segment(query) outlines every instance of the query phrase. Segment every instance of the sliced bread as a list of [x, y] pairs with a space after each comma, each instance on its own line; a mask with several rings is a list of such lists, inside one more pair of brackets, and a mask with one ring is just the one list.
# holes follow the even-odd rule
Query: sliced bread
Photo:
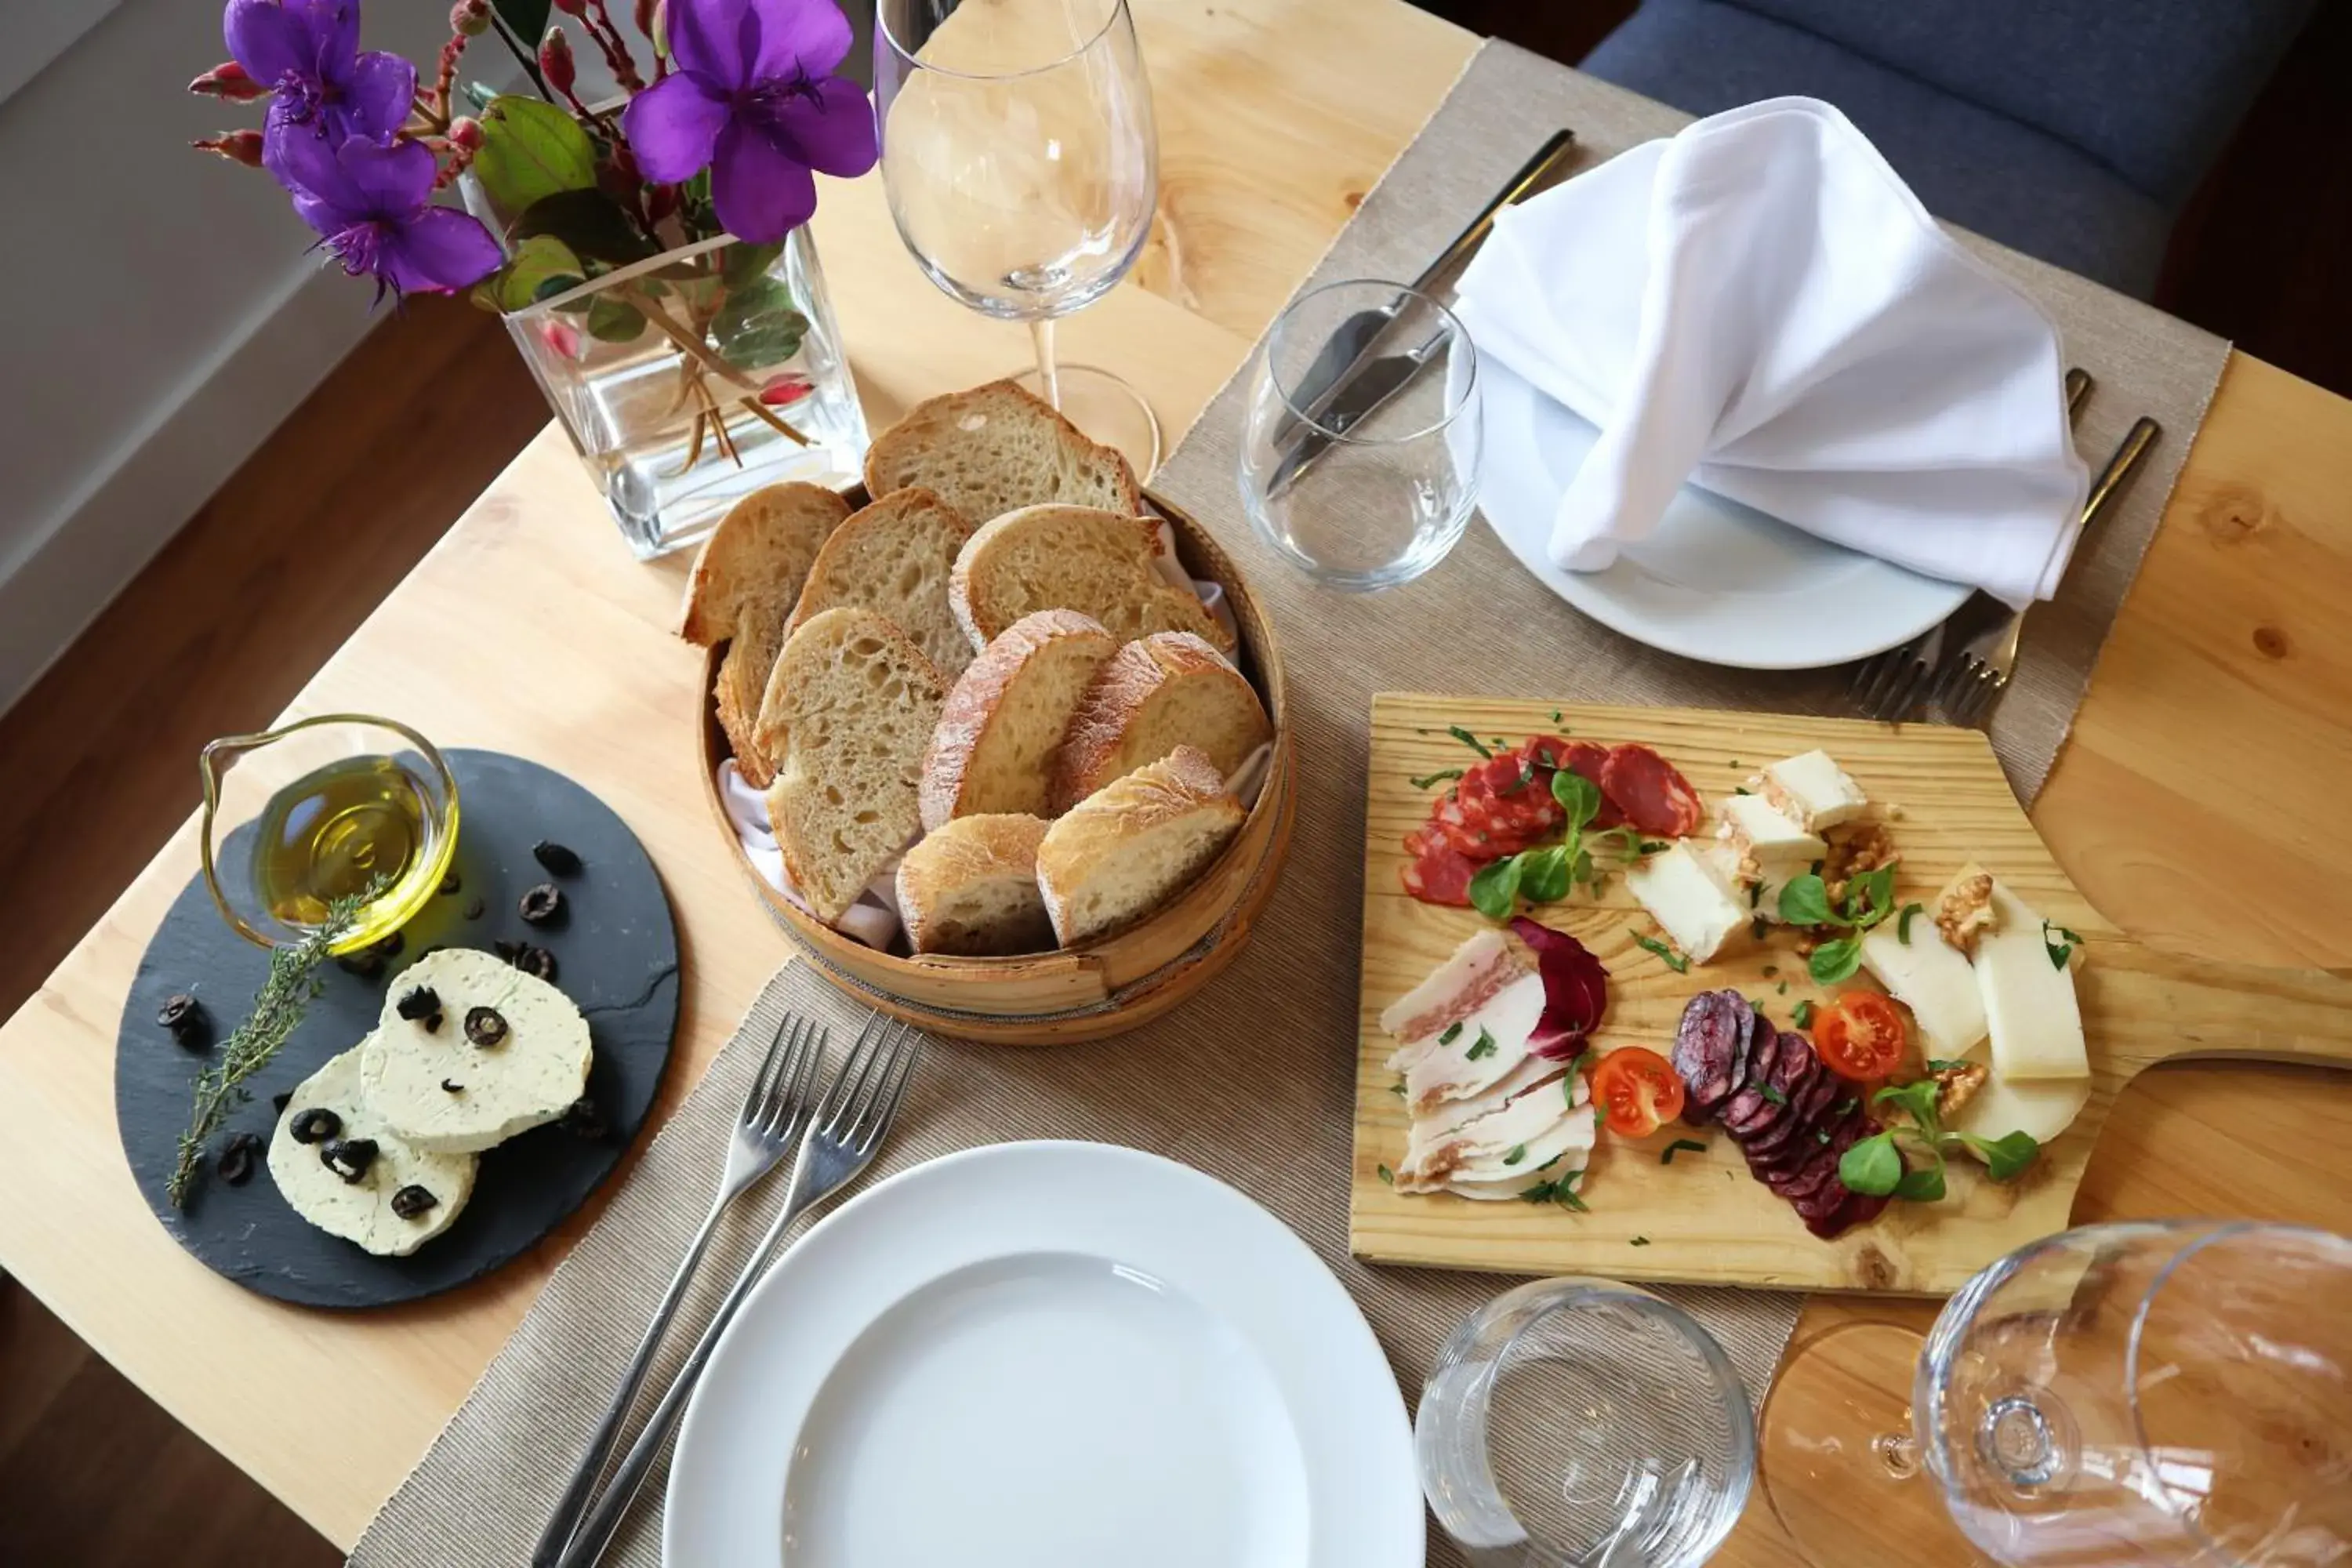
[[768, 486], [737, 502], [701, 546], [689, 578], [678, 630], [684, 638], [704, 647], [729, 641], [715, 683], [716, 711], [740, 768], [755, 788], [772, 782], [769, 765], [751, 739], [761, 700], [804, 581], [828, 536], [851, 511], [848, 503], [831, 489], [798, 482]]
[[838, 607], [815, 616], [791, 636], [778, 658], [762, 707], [757, 738], [775, 773], [765, 802], [789, 877], [817, 918], [834, 923], [920, 829], [918, 802], [921, 761], [946, 695], [947, 684], [916, 646], [892, 622], [871, 611]]
[[1059, 943], [1067, 947], [1118, 931], [1150, 915], [1185, 889], [1216, 858], [1241, 826], [1247, 813], [1205, 755], [1190, 746], [1180, 746], [1167, 757], [1141, 767], [1086, 799], [1047, 828], [1037, 851], [1038, 882]]
[[811, 567], [786, 634], [826, 609], [847, 606], [872, 609], [898, 625], [943, 674], [952, 678], [969, 664], [974, 652], [950, 609], [948, 585], [955, 559], [972, 531], [971, 522], [929, 490], [910, 487], [886, 494], [845, 519], [827, 538]]
[[949, 695], [923, 763], [919, 809], [924, 827], [932, 830], [956, 817], [1009, 812], [1047, 816], [1055, 760], [1079, 700], [1120, 645], [1097, 622], [1072, 609], [1047, 609], [1024, 616], [993, 640], [964, 670]]
[[954, 614], [976, 648], [984, 647], [1015, 621], [1041, 608], [1071, 608], [1091, 616], [1122, 642], [1161, 630], [1191, 631], [1224, 652], [1233, 649], [1233, 639], [1192, 591], [1168, 582], [1154, 564], [1163, 549], [1155, 521], [1090, 508], [1041, 504], [1012, 511], [982, 526], [964, 545], [950, 578], [950, 600]]
[[900, 914], [915, 952], [973, 956], [1009, 955], [1049, 950], [1055, 939], [1036, 880], [1036, 850], [1047, 826], [1040, 817], [1024, 814], [990, 814], [960, 817], [929, 832], [904, 857], [896, 878]]
[[868, 491], [877, 497], [907, 485], [926, 486], [978, 524], [1022, 506], [1055, 501], [1095, 507], [1129, 514], [1140, 511], [1143, 499], [1129, 465], [1116, 449], [1089, 441], [1049, 405], [1007, 380], [922, 402], [871, 442], [864, 467]]
[[1072, 716], [1056, 763], [1052, 807], [1056, 815], [1115, 780], [1186, 743], [1203, 752], [1223, 777], [1230, 778], [1274, 732], [1264, 708], [1251, 684], [1209, 644], [1189, 632], [1160, 632], [1128, 643], [1101, 668]]

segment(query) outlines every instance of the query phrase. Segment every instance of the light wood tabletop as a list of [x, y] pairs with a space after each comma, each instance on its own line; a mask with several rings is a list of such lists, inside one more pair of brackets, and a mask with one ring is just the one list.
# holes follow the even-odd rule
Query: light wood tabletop
[[[2352, 405], [2244, 356], [2234, 357], [2058, 766], [2032, 816], [2073, 879], [2116, 925], [2158, 945], [2255, 963], [2352, 966], [2352, 843], [2334, 828], [2352, 746]], [[111, 1062], [121, 1001], [148, 934], [197, 864], [191, 820], [0, 1033], [0, 1263], [136, 1383], [341, 1546], [350, 1547], [499, 1348], [592, 1209], [532, 1254], [476, 1286], [415, 1307], [350, 1316], [286, 1308], [237, 1289], [182, 1253], [134, 1189], [115, 1134]], [[670, 636], [684, 563], [635, 563], [561, 436], [539, 437], [301, 693], [295, 710], [389, 710], [447, 745], [489, 746], [543, 760], [600, 794], [640, 835], [668, 882], [688, 963], [677, 1063], [663, 1092], [673, 1107], [787, 952], [706, 816], [692, 758], [700, 654]], [[1460, 70], [1476, 40], [1394, 0], [1136, 0], [1162, 139], [1160, 225], [1137, 278], [1061, 329], [1066, 359], [1114, 366], [1146, 390], [1171, 433], [1184, 430]], [[2094, 1156], [2075, 1216], [2231, 1211], [2352, 1228], [2352, 1080], [2294, 1068], [2165, 1068], [2134, 1085]], [[1026, 335], [968, 313], [923, 280], [896, 237], [877, 179], [825, 186], [815, 230], [859, 384], [877, 426], [916, 398], [1001, 374], [1024, 362]], [[1764, 1563], [1791, 1559], [1759, 1502], [1724, 1560]], [[1926, 1321], [1926, 1308], [1816, 1300], [1801, 1333], [1855, 1316]]]

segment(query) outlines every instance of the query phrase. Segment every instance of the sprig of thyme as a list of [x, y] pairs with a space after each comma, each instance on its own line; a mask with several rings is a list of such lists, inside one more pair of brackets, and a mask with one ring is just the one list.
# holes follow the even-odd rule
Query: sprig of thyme
[[231, 1112], [252, 1099], [243, 1083], [266, 1067], [305, 1016], [309, 1004], [323, 988], [315, 972], [356, 922], [359, 910], [382, 894], [385, 882], [381, 879], [362, 892], [331, 901], [325, 921], [298, 942], [272, 949], [268, 976], [255, 997], [252, 1012], [224, 1042], [217, 1058], [196, 1078], [190, 1126], [179, 1138], [175, 1166], [166, 1184], [167, 1196], [173, 1208], [182, 1207], [203, 1157], [204, 1146]]

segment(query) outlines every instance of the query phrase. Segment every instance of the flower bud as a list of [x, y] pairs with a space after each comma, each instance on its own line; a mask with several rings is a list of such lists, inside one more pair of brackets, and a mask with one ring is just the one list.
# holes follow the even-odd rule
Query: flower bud
[[460, 116], [451, 121], [446, 133], [447, 139], [453, 146], [470, 152], [478, 151], [483, 144], [485, 138], [484, 129], [478, 121], [471, 117]]
[[189, 85], [188, 90], [193, 93], [215, 97], [233, 101], [247, 101], [268, 96], [271, 89], [257, 81], [235, 60], [224, 62], [194, 79]]
[[454, 35], [468, 37], [478, 37], [487, 32], [491, 26], [492, 15], [488, 0], [457, 0], [449, 14], [449, 24]]
[[562, 28], [552, 28], [541, 45], [538, 56], [540, 68], [550, 87], [558, 93], [570, 94], [576, 80], [576, 64], [567, 39]]
[[763, 384], [758, 395], [761, 405], [772, 407], [790, 405], [809, 395], [814, 389], [814, 384], [806, 376], [794, 373], [786, 373], [773, 377]]
[[245, 129], [225, 132], [216, 137], [199, 139], [191, 142], [192, 148], [214, 153], [228, 160], [253, 167], [261, 168], [264, 141], [262, 132], [257, 130]]

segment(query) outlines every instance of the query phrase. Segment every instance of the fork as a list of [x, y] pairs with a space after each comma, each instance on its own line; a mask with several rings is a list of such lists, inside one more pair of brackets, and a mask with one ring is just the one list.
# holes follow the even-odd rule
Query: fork
[[[2010, 683], [2015, 666], [2025, 613], [2019, 609], [1968, 641], [1948, 664], [1928, 696], [1954, 725], [1973, 725], [1984, 717]], [[2126, 479], [2134, 471], [2161, 432], [2157, 421], [2143, 416], [2135, 422], [2092, 486], [2082, 516], [2080, 531], [2084, 533], [2107, 510]]]
[[865, 1171], [891, 1129], [924, 1038], [909, 1026], [885, 1020], [877, 1014], [868, 1018], [850, 1055], [830, 1082], [804, 1135], [782, 1208], [608, 1484], [557, 1562], [561, 1568], [592, 1568], [604, 1555], [683, 1413], [717, 1342], [777, 1252], [793, 1222]]
[[[1847, 700], [1868, 718], [1882, 722], [1898, 722], [1924, 702], [1948, 674], [1948, 668], [1938, 666], [1947, 620], [1921, 637], [1883, 651], [1858, 665], [1848, 687]], [[2081, 367], [2070, 367], [2063, 375], [2063, 391], [2069, 423], [2077, 418], [2095, 383]]]
[[532, 1568], [547, 1568], [558, 1560], [618, 1441], [620, 1430], [645, 1382], [658, 1346], [714, 1237], [723, 1212], [778, 1164], [801, 1133], [807, 1116], [810, 1089], [829, 1035], [797, 1015], [787, 1014], [780, 1022], [739, 1114], [715, 1196], [705, 1220], [677, 1269], [610, 1404], [532, 1552]]

